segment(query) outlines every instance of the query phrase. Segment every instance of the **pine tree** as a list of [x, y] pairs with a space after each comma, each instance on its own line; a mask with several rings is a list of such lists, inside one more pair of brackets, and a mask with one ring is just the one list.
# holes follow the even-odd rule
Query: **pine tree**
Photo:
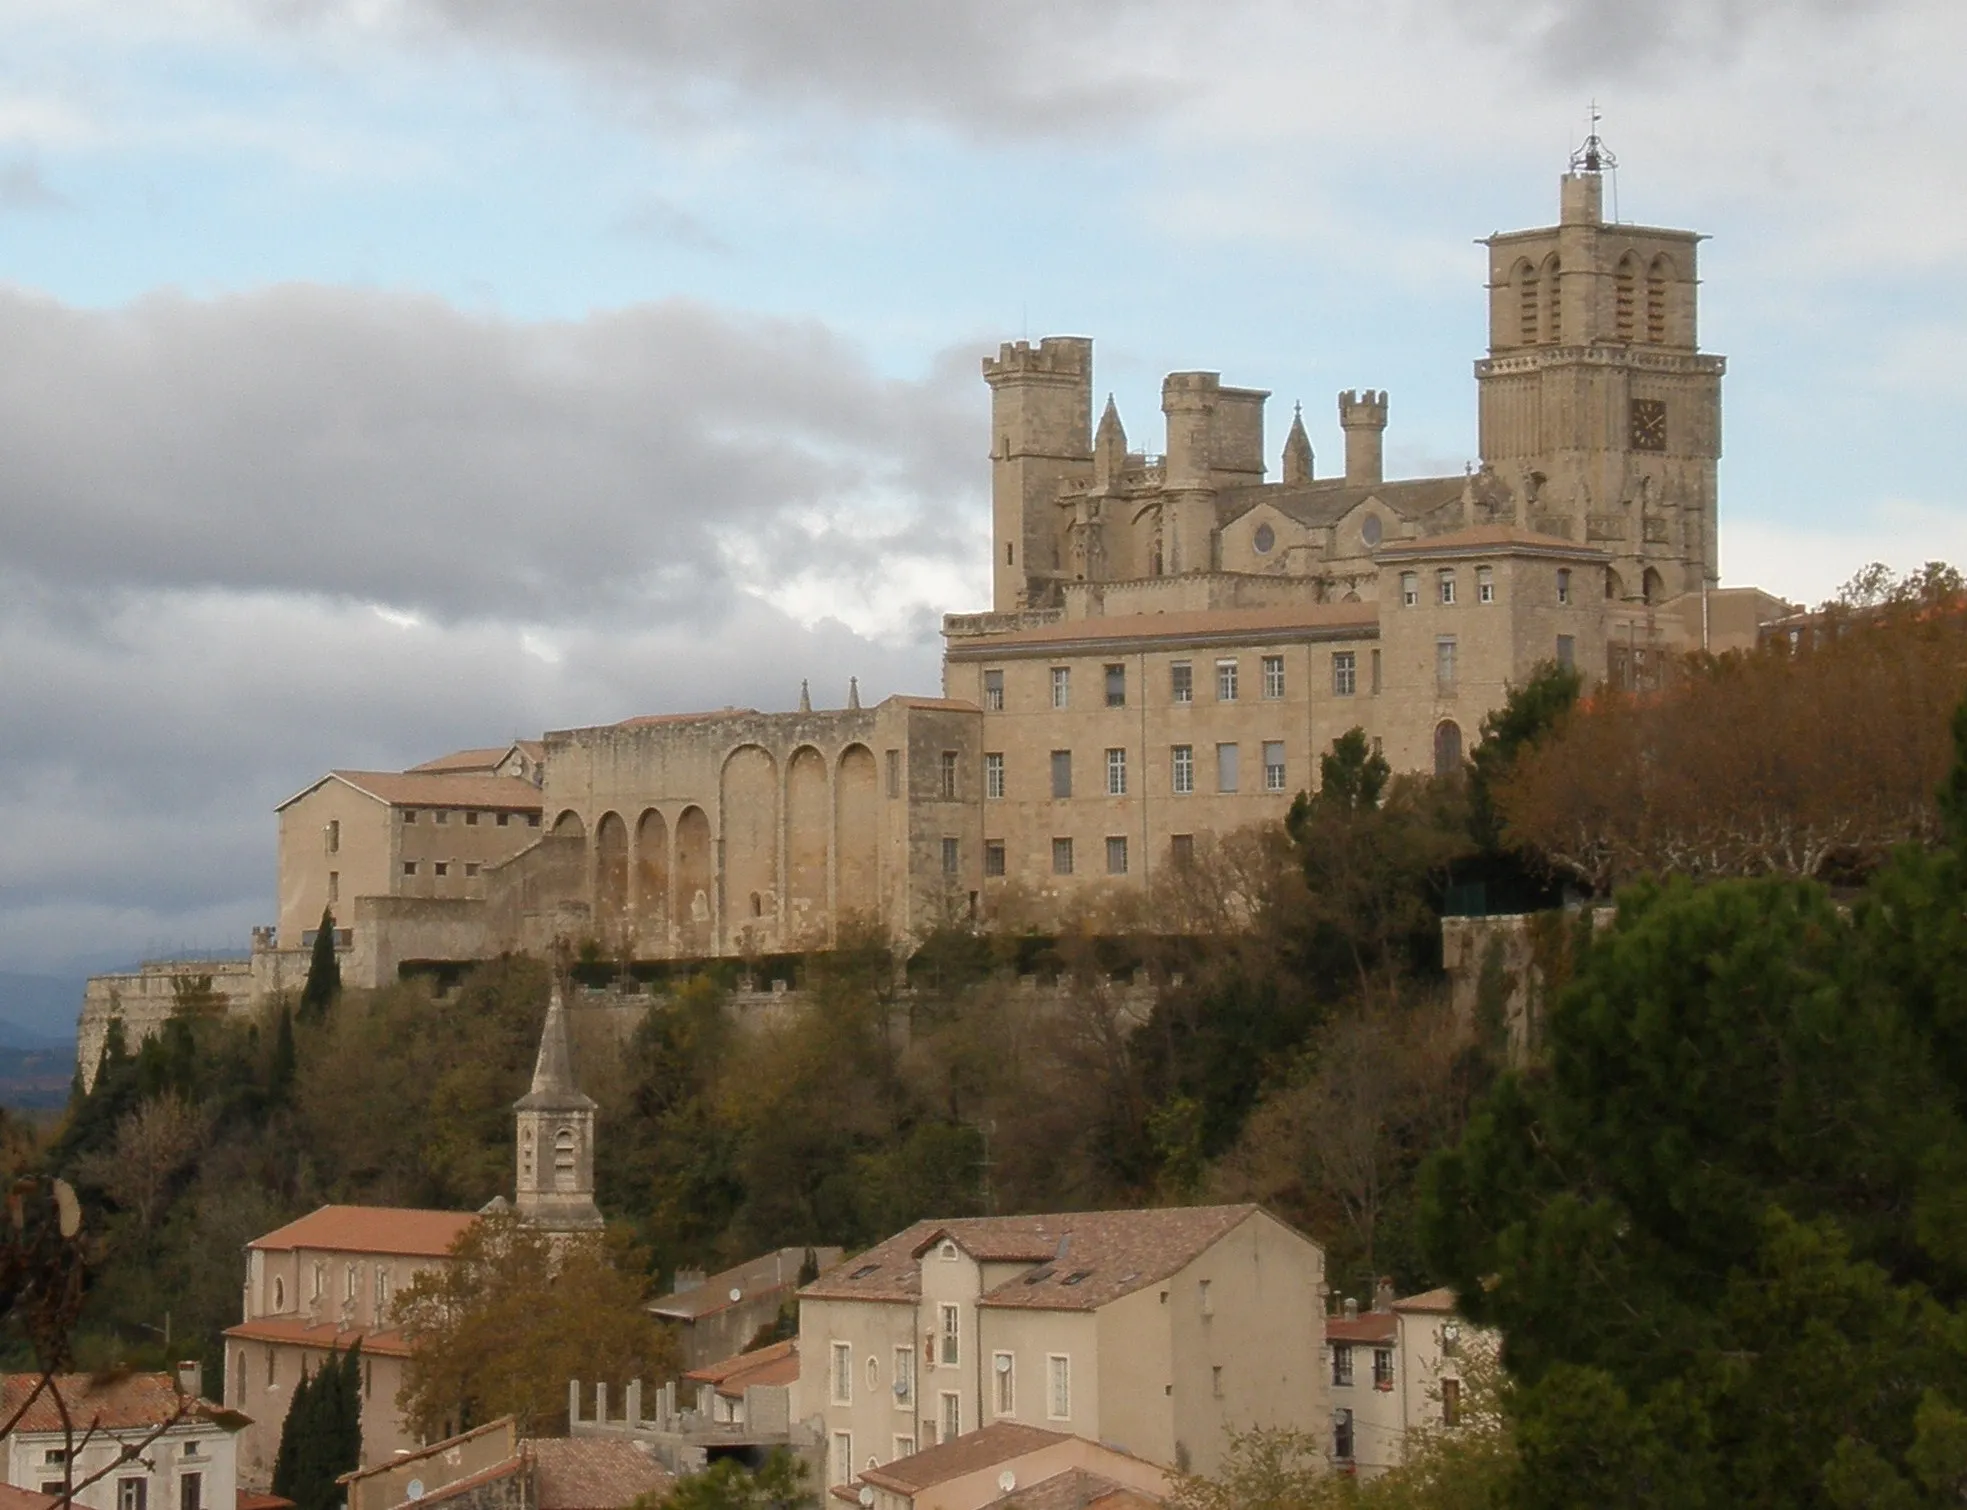
[[320, 1020], [341, 990], [340, 970], [334, 947], [335, 927], [331, 910], [325, 907], [313, 945], [307, 977], [300, 997], [300, 1015], [303, 1020]]

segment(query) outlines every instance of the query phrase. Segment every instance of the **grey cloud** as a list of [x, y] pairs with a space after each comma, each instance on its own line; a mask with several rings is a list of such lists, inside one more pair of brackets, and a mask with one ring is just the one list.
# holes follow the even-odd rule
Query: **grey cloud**
[[73, 208], [73, 202], [50, 186], [36, 165], [19, 160], [0, 164], [0, 216], [68, 211]]
[[[858, 349], [816, 323], [739, 319], [681, 300], [595, 315], [581, 322], [529, 325], [468, 316], [433, 299], [304, 285], [204, 301], [163, 294], [107, 314], [0, 291], [0, 521], [16, 571], [56, 586], [270, 589], [346, 595], [455, 617], [572, 618], [631, 601], [656, 618], [699, 615], [732, 585], [722, 579], [718, 538], [732, 531], [768, 543], [785, 517], [851, 513], [875, 496], [910, 522], [916, 550], [953, 559], [967, 548], [953, 522], [980, 505], [983, 476], [970, 454], [985, 395], [943, 365], [920, 383], [879, 377]], [[874, 564], [876, 546], [844, 534], [826, 548]]]
[[702, 219], [680, 206], [663, 199], [646, 199], [625, 211], [609, 225], [609, 233], [617, 237], [721, 256], [730, 254], [733, 248]]

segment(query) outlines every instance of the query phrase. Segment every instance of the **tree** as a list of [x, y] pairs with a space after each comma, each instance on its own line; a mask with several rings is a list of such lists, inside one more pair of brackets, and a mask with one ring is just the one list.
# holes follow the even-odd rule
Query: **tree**
[[141, 1232], [152, 1231], [171, 1189], [201, 1148], [209, 1128], [203, 1111], [173, 1091], [146, 1098], [119, 1120], [111, 1149], [83, 1158], [77, 1166], [78, 1177], [103, 1191], [118, 1207], [134, 1216]]
[[320, 1020], [341, 991], [340, 969], [335, 948], [335, 925], [331, 910], [325, 907], [313, 941], [308, 971], [300, 997], [300, 1015], [305, 1020]]
[[551, 1236], [526, 1225], [509, 1212], [483, 1216], [460, 1236], [446, 1265], [423, 1272], [398, 1298], [397, 1315], [411, 1352], [399, 1406], [425, 1437], [441, 1437], [508, 1413], [517, 1417], [522, 1435], [550, 1434], [566, 1425], [566, 1380], [576, 1377], [660, 1379], [676, 1369], [674, 1344], [645, 1309], [648, 1285], [635, 1258], [598, 1233]]
[[331, 1349], [319, 1367], [296, 1385], [282, 1429], [273, 1476], [273, 1493], [294, 1500], [297, 1510], [335, 1510], [343, 1498], [337, 1479], [360, 1465], [361, 1443], [362, 1362], [359, 1342], [344, 1354]]
[[1508, 844], [1495, 794], [1523, 754], [1559, 729], [1581, 696], [1584, 678], [1576, 669], [1546, 661], [1535, 667], [1527, 681], [1510, 689], [1503, 706], [1485, 715], [1468, 768], [1469, 830], [1478, 854], [1457, 866], [1457, 881], [1482, 885], [1489, 911], [1513, 912], [1534, 910], [1555, 902], [1546, 866], [1536, 856]]
[[809, 1487], [807, 1466], [784, 1448], [774, 1448], [756, 1469], [748, 1469], [734, 1457], [719, 1457], [700, 1472], [682, 1477], [657, 1505], [656, 1510], [814, 1510], [820, 1500]]

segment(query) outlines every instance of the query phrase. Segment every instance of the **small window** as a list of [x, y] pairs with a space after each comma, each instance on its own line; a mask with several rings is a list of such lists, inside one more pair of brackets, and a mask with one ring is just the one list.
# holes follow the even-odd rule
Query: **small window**
[[1070, 750], [1053, 750], [1051, 754], [1051, 795], [1056, 801], [1072, 797], [1072, 759]]
[[1002, 711], [1004, 707], [1004, 674], [1002, 670], [987, 670], [983, 673], [984, 705], [986, 711]]
[[1193, 676], [1191, 663], [1186, 661], [1173, 662], [1170, 667], [1170, 691], [1171, 701], [1178, 704], [1187, 704], [1193, 701]]
[[1479, 604], [1492, 604], [1495, 600], [1495, 592], [1493, 568], [1486, 566], [1479, 566], [1476, 572], [1476, 577], [1478, 600]]
[[1048, 1356], [1048, 1418], [1056, 1420], [1069, 1420], [1071, 1413], [1071, 1394], [1070, 1359], [1068, 1355], [1053, 1354]]
[[1332, 1368], [1331, 1378], [1333, 1386], [1346, 1387], [1353, 1385], [1353, 1351], [1351, 1343], [1341, 1343], [1332, 1344], [1331, 1362]]
[[202, 1493], [203, 1475], [197, 1472], [187, 1472], [179, 1476], [179, 1510], [203, 1510], [203, 1497]]
[[1573, 669], [1575, 665], [1575, 637], [1568, 635], [1556, 636], [1556, 659], [1559, 665], [1565, 669]]
[[541, 815], [537, 812], [527, 813], [527, 826], [533, 828], [538, 828], [541, 824]]
[[1191, 833], [1173, 834], [1170, 839], [1170, 856], [1172, 865], [1179, 870], [1186, 870], [1192, 867], [1194, 854], [1194, 837]]
[[870, 1354], [865, 1361], [865, 1367], [866, 1385], [871, 1392], [877, 1389], [879, 1383], [878, 1360], [874, 1355]]
[[940, 1435], [943, 1442], [954, 1441], [961, 1433], [961, 1397], [958, 1392], [946, 1391], [940, 1395]]
[[1128, 839], [1124, 836], [1111, 836], [1106, 839], [1106, 868], [1109, 875], [1124, 875], [1128, 873]]
[[1006, 873], [1006, 858], [1005, 845], [1002, 840], [986, 840], [984, 846], [984, 873], [986, 877], [1003, 877]]
[[851, 1344], [843, 1341], [837, 1341], [831, 1344], [832, 1370], [831, 1379], [832, 1403], [846, 1406], [852, 1402], [852, 1367]]
[[51, 1449], [44, 1450], [43, 1457], [43, 1464], [47, 1466], [54, 1466], [66, 1464], [67, 1459], [67, 1453], [65, 1449]]
[[147, 1510], [147, 1477], [126, 1477], [117, 1480], [117, 1510]]
[[854, 1475], [853, 1456], [853, 1440], [850, 1432], [834, 1432], [831, 1439], [829, 1478], [833, 1485], [848, 1485]]
[[1212, 1368], [1212, 1397], [1219, 1399], [1223, 1398], [1223, 1367], [1215, 1364]]
[[1456, 581], [1455, 572], [1451, 569], [1442, 569], [1437, 572], [1437, 587], [1439, 604], [1450, 606], [1456, 602]]
[[894, 1388], [895, 1404], [898, 1409], [912, 1410], [914, 1403], [914, 1363], [915, 1353], [912, 1346], [897, 1346], [893, 1350]]
[[273, 1283], [273, 1309], [275, 1315], [285, 1313], [286, 1307], [284, 1280], [276, 1276]]
[[916, 1438], [911, 1435], [896, 1435], [893, 1439], [893, 1460], [900, 1460], [914, 1455], [916, 1448]]
[[1104, 667], [1105, 703], [1108, 708], [1124, 707], [1126, 703], [1126, 685], [1125, 668], [1123, 664], [1109, 664]]
[[327, 879], [327, 901], [333, 903], [339, 901], [339, 871], [329, 871]]
[[993, 1399], [995, 1415], [1008, 1416], [1015, 1414], [1015, 1372], [1013, 1355], [1008, 1352], [996, 1352], [993, 1357]]
[[960, 840], [954, 837], [944, 837], [941, 842], [941, 850], [942, 870], [945, 875], [957, 875], [960, 871]]
[[1205, 1318], [1213, 1315], [1211, 1287], [1211, 1280], [1201, 1278], [1198, 1282], [1198, 1295], [1199, 1311]]
[[1286, 791], [1286, 759], [1284, 741], [1266, 741], [1263, 745], [1265, 791], [1275, 793]]
[[945, 1303], [940, 1306], [940, 1340], [939, 1363], [944, 1366], [954, 1366], [960, 1363], [960, 1306], [953, 1304]]
[[1069, 706], [1070, 684], [1070, 667], [1053, 667], [1050, 674], [1051, 682], [1052, 706], [1056, 709], [1064, 709]]
[[1461, 1395], [1460, 1380], [1456, 1378], [1445, 1378], [1441, 1382], [1442, 1424], [1446, 1427], [1455, 1427], [1461, 1425]]
[[1004, 772], [1004, 756], [1002, 752], [991, 752], [984, 755], [985, 795], [987, 799], [1002, 799], [1005, 793]]
[[1172, 789], [1177, 794], [1191, 794], [1194, 790], [1194, 758], [1192, 745], [1182, 744], [1171, 747], [1172, 775]]
[[1281, 699], [1285, 694], [1284, 659], [1280, 654], [1262, 657], [1262, 697], [1267, 700]]
[[1239, 746], [1233, 743], [1217, 744], [1217, 790], [1222, 793], [1234, 793], [1238, 790], [1239, 766]]
[[272, 1346], [266, 1348], [265, 1361], [265, 1385], [270, 1390], [277, 1386], [277, 1352]]
[[506, 812], [499, 812], [496, 816], [496, 826], [504, 827], [509, 826], [510, 814]]
[[1216, 662], [1217, 694], [1219, 701], [1230, 702], [1237, 700], [1238, 688], [1238, 662], [1233, 659], [1223, 659]]
[[1381, 1390], [1391, 1390], [1393, 1386], [1394, 1366], [1394, 1354], [1391, 1348], [1380, 1347], [1374, 1349], [1373, 1372], [1374, 1388]]
[[1379, 695], [1382, 690], [1382, 653], [1380, 649], [1375, 648], [1370, 651], [1370, 690], [1373, 695]]
[[1334, 1410], [1334, 1457], [1341, 1461], [1350, 1461], [1354, 1456], [1354, 1418], [1352, 1409], [1343, 1409]]
[[449, 862], [434, 862], [433, 869], [435, 875], [439, 877], [447, 876], [449, 872]]
[[958, 755], [957, 751], [941, 751], [939, 762], [939, 786], [940, 794], [945, 800], [957, 798]]
[[449, 810], [439, 809], [434, 812], [435, 822], [440, 825], [444, 825], [448, 824], [450, 814]]
[[1052, 870], [1055, 875], [1072, 875], [1074, 870], [1073, 841], [1068, 837], [1055, 837], [1052, 841]]
[[1126, 752], [1124, 748], [1108, 748], [1105, 753], [1106, 791], [1108, 796], [1125, 796], [1127, 791], [1127, 769]]
[[1415, 607], [1418, 603], [1418, 574], [1409, 570], [1400, 574], [1401, 600], [1404, 607]]
[[418, 862], [414, 861], [406, 861], [402, 863], [402, 874], [407, 877], [412, 877], [418, 874]]
[[1353, 696], [1356, 689], [1356, 652], [1333, 652], [1332, 661], [1332, 674], [1333, 692], [1335, 696]]
[[1440, 637], [1437, 641], [1436, 669], [1437, 695], [1444, 696], [1452, 695], [1456, 691], [1457, 671], [1457, 651], [1456, 640], [1452, 637]]
[[901, 753], [899, 749], [890, 749], [885, 752], [885, 774], [886, 794], [889, 799], [896, 799], [901, 796], [902, 778], [902, 768]]
[[412, 808], [403, 810], [402, 815], [402, 822], [406, 824], [413, 824], [418, 821], [417, 814], [417, 810]]
[[339, 819], [330, 820], [326, 827], [326, 849], [328, 853], [339, 853], [340, 827]]
[[1569, 569], [1559, 569], [1556, 573], [1556, 593], [1558, 605], [1568, 605], [1571, 601], [1571, 573]]
[[464, 868], [464, 872], [467, 878], [475, 878], [480, 874], [481, 866], [479, 862], [466, 862]]

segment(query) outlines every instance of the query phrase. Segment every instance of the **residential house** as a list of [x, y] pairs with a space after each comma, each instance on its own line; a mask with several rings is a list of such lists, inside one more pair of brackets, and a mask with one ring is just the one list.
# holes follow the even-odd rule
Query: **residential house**
[[[177, 1373], [139, 1373], [116, 1376], [60, 1375], [53, 1381], [61, 1401], [47, 1390], [28, 1403], [42, 1376], [31, 1373], [0, 1376], [0, 1420], [18, 1419], [3, 1443], [6, 1482], [16, 1489], [55, 1497], [72, 1490], [73, 1503], [91, 1510], [233, 1510], [237, 1493], [236, 1440], [247, 1418], [201, 1396], [201, 1372], [195, 1364], [181, 1366]], [[104, 1470], [110, 1470], [87, 1487], [75, 1487]], [[142, 1447], [142, 1455], [125, 1458], [127, 1450]]]
[[782, 1307], [794, 1299], [801, 1270], [810, 1256], [819, 1270], [838, 1264], [844, 1253], [839, 1247], [786, 1247], [707, 1277], [699, 1270], [679, 1270], [673, 1291], [652, 1302], [648, 1308], [678, 1342], [685, 1369], [697, 1369], [734, 1356], [746, 1348], [763, 1327], [776, 1321]]
[[800, 1364], [797, 1339], [788, 1339], [684, 1373], [684, 1381], [698, 1385], [697, 1416], [713, 1425], [784, 1430], [790, 1419], [789, 1394], [799, 1378]]
[[1494, 1356], [1499, 1339], [1494, 1333], [1470, 1328], [1456, 1314], [1454, 1293], [1442, 1288], [1396, 1300], [1390, 1282], [1382, 1280], [1376, 1289], [1372, 1310], [1361, 1314], [1352, 1300], [1326, 1322], [1326, 1352], [1332, 1404], [1331, 1450], [1334, 1463], [1370, 1477], [1400, 1464], [1417, 1433], [1455, 1428], [1462, 1423], [1463, 1365], [1470, 1356]]
[[1081, 1437], [1010, 1421], [1000, 1421], [912, 1456], [860, 1472], [854, 1482], [832, 1488], [834, 1500], [864, 1505], [869, 1510], [976, 1510], [1014, 1505], [1024, 1510], [1141, 1510], [1162, 1504], [1173, 1486], [1169, 1472], [1134, 1456]]
[[397, 1510], [401, 1507], [443, 1504], [454, 1510], [625, 1510], [640, 1498], [661, 1499], [675, 1483], [673, 1477], [632, 1441], [600, 1438], [522, 1438], [509, 1415], [473, 1430], [345, 1476], [348, 1510]]
[[1228, 1427], [1322, 1428], [1330, 1405], [1319, 1359], [1324, 1333], [1324, 1264], [1320, 1246], [1253, 1205], [924, 1221], [828, 1271], [800, 1292], [800, 1377], [794, 1391], [796, 1419], [824, 1433], [831, 1485], [1001, 1421], [1099, 1441], [1159, 1465], [1208, 1472], [1221, 1463]]

